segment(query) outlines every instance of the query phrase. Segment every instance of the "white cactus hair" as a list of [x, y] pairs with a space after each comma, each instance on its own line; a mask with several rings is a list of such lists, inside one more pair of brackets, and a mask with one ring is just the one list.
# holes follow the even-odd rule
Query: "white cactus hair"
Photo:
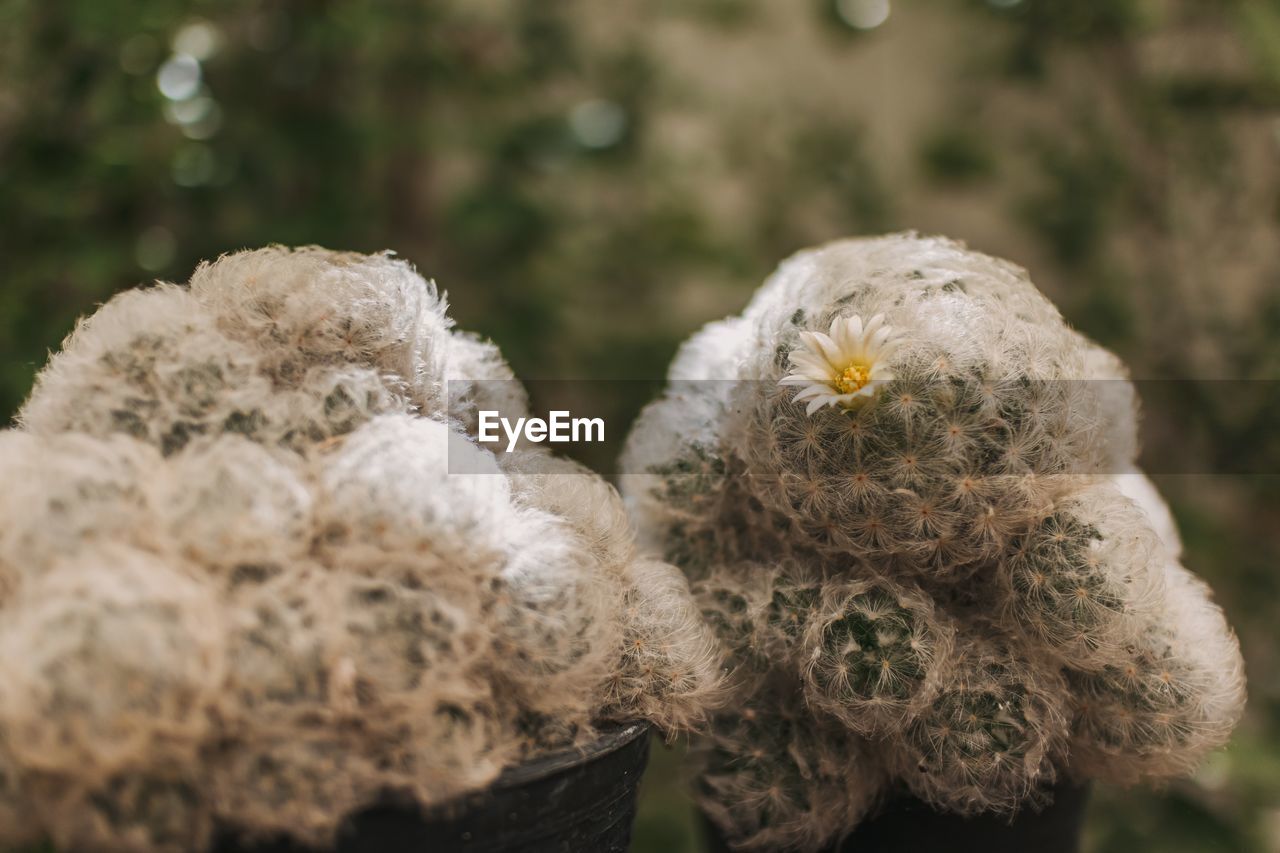
[[1068, 673], [1076, 700], [1072, 733], [1074, 769], [1078, 774], [1121, 784], [1174, 778], [1192, 773], [1207, 753], [1225, 743], [1244, 710], [1245, 682], [1238, 642], [1219, 606], [1212, 602], [1209, 587], [1175, 561], [1165, 563], [1167, 589], [1164, 609], [1150, 613], [1142, 635], [1132, 648], [1100, 671]]
[[[476, 556], [466, 561], [477, 574], [495, 573], [499, 552], [505, 545], [497, 533], [511, 514], [510, 487], [491, 456], [439, 421], [399, 414], [374, 419], [344, 440], [313, 454], [319, 497], [315, 511], [323, 540], [318, 548], [322, 559], [336, 566], [386, 565], [388, 553], [431, 555], [457, 560], [470, 551]], [[484, 554], [490, 555], [489, 569], [482, 568]], [[451, 465], [467, 473], [450, 474]]]
[[635, 533], [620, 496], [613, 486], [593, 475], [581, 464], [545, 453], [526, 450], [503, 455], [499, 460], [502, 469], [510, 478], [516, 501], [556, 515], [564, 519], [597, 559], [603, 562], [607, 570], [622, 572], [636, 557]]
[[263, 350], [266, 369], [278, 381], [294, 380], [316, 364], [360, 364], [399, 378], [416, 405], [425, 410], [440, 408], [444, 367], [450, 339], [446, 305], [433, 283], [424, 281], [412, 268], [389, 253], [370, 255], [329, 251], [315, 247], [289, 248], [274, 246], [256, 251], [237, 253], [200, 266], [191, 277], [190, 292], [216, 320], [217, 325], [228, 337], [252, 343]]
[[232, 434], [217, 437], [177, 456], [148, 484], [150, 503], [166, 536], [181, 544], [185, 557], [212, 566], [224, 566], [230, 574], [237, 566], [279, 567], [305, 558], [311, 547], [313, 489], [308, 485], [305, 468], [297, 457]]
[[811, 705], [826, 712], [853, 730], [865, 735], [897, 730], [932, 701], [948, 669], [955, 665], [951, 658], [954, 630], [948, 619], [936, 615], [931, 599], [918, 590], [904, 587], [884, 579], [862, 579], [824, 584], [821, 604], [812, 610], [806, 627], [803, 648], [806, 697]]
[[609, 693], [613, 704], [622, 709], [642, 709], [641, 716], [657, 721], [661, 728], [671, 732], [696, 728], [705, 721], [707, 710], [719, 704], [723, 669], [722, 650], [713, 632], [703, 620], [690, 595], [688, 583], [675, 567], [660, 561], [642, 559], [632, 564], [630, 582], [625, 593], [622, 629], [624, 654], [621, 668], [610, 678]]
[[498, 669], [525, 693], [527, 709], [571, 715], [585, 713], [596, 700], [594, 691], [619, 665], [620, 633], [619, 610], [623, 588], [601, 570], [600, 563], [581, 545], [561, 518], [529, 507], [515, 511], [507, 531], [510, 545], [507, 561], [493, 587], [494, 599], [491, 615]]
[[1007, 620], [1018, 625], [1051, 656], [1074, 668], [1096, 669], [1116, 660], [1136, 641], [1144, 623], [1164, 600], [1164, 565], [1167, 558], [1143, 511], [1106, 481], [1077, 490], [1054, 504], [1050, 511], [1026, 533], [1015, 540], [999, 574], [1008, 587], [1005, 605]]
[[[1224, 744], [1241, 712], [1245, 692], [1238, 644], [1206, 588], [1178, 563], [1182, 548], [1172, 516], [1150, 480], [1136, 468], [1138, 403], [1127, 369], [1117, 357], [1068, 327], [1022, 269], [945, 239], [904, 234], [836, 242], [785, 260], [739, 316], [711, 323], [682, 346], [670, 370], [667, 393], [644, 410], [628, 439], [620, 479], [643, 546], [665, 556], [689, 575], [703, 617], [716, 632], [732, 673], [733, 711], [718, 715], [707, 748], [726, 752], [723, 733], [779, 711], [799, 730], [844, 732], [885, 773], [867, 775], [887, 793], [906, 790], [943, 811], [1009, 813], [1044, 801], [1055, 778], [1156, 781], [1190, 773], [1204, 754]], [[703, 807], [733, 843], [749, 849], [763, 830], [757, 815], [731, 806], [732, 777], [712, 766], [703, 779]], [[835, 813], [848, 823], [834, 828], [826, 815], [797, 815], [793, 830], [767, 843], [801, 849], [850, 829], [863, 813]], [[767, 767], [788, 762], [790, 745], [739, 744]]]
[[528, 415], [528, 394], [523, 385], [518, 381], [496, 345], [474, 334], [456, 331], [449, 339], [444, 379], [449, 413], [468, 434], [475, 435], [478, 428], [478, 410], [500, 411], [510, 419]]
[[24, 772], [60, 777], [70, 787], [82, 779], [100, 778], [146, 754], [173, 760], [192, 760], [210, 725], [204, 710], [216, 698], [225, 664], [224, 636], [218, 610], [208, 611], [209, 586], [186, 567], [132, 547], [110, 543], [53, 563], [45, 574], [25, 585], [0, 634], [5, 687], [0, 699], [8, 750]]
[[152, 288], [127, 291], [109, 301], [93, 315], [81, 320], [38, 376], [32, 394], [18, 414], [18, 422], [32, 433], [82, 432], [100, 436], [120, 432], [168, 448], [196, 430], [204, 431], [238, 411], [252, 411], [253, 404], [270, 394], [270, 381], [258, 375], [254, 351], [220, 334], [186, 288], [162, 283]]
[[340, 672], [349, 668], [333, 664], [342, 657], [341, 637], [331, 627], [342, 619], [335, 584], [329, 583], [327, 571], [318, 565], [297, 564], [269, 575], [255, 575], [236, 584], [228, 596], [228, 670], [220, 713], [237, 730], [253, 725], [287, 725], [293, 718], [314, 715], [346, 686], [341, 678], [331, 678], [330, 671]]
[[726, 832], [726, 839], [735, 850], [820, 850], [847, 833], [876, 803], [882, 791], [883, 771], [863, 741], [834, 722], [812, 717], [801, 706], [795, 684], [779, 678], [765, 686], [762, 697], [769, 701], [714, 718], [708, 734], [696, 743], [692, 754], [695, 771], [697, 800], [703, 812]]
[[10, 486], [0, 490], [0, 510], [7, 521], [0, 529], [0, 604], [25, 577], [38, 576], [56, 557], [67, 556], [95, 541], [134, 541], [151, 539], [155, 534], [142, 522], [149, 517], [151, 503], [145, 475], [158, 464], [158, 455], [151, 447], [121, 436], [102, 441], [72, 432], [44, 439], [13, 430], [0, 431], [0, 480]]
[[1147, 475], [1131, 464], [1127, 464], [1110, 477], [1110, 481], [1118, 490], [1143, 511], [1149, 524], [1169, 556], [1176, 560], [1182, 557], [1183, 545], [1173, 514], [1156, 486]]
[[395, 789], [430, 807], [483, 787], [511, 763], [591, 739], [601, 725], [644, 718], [670, 735], [702, 722], [722, 693], [719, 648], [676, 568], [638, 559], [628, 515], [614, 490], [582, 466], [526, 451], [499, 462], [473, 438], [478, 406], [522, 414], [526, 395], [494, 344], [453, 328], [442, 293], [393, 256], [272, 247], [229, 255], [198, 268], [188, 286], [164, 284], [119, 295], [79, 325], [40, 375], [14, 430], [1, 432], [0, 614], [0, 841], [19, 843], [47, 838], [68, 849], [151, 851], [203, 849], [217, 824], [255, 838], [287, 833], [306, 845], [329, 845], [344, 818]]
[[1093, 342], [1078, 336], [1084, 348], [1082, 378], [1089, 383], [1091, 393], [1096, 395], [1102, 408], [1104, 421], [1110, 425], [1109, 440], [1108, 469], [1114, 473], [1131, 469], [1139, 451], [1139, 436], [1140, 406], [1137, 393], [1128, 368], [1118, 356]]
[[964, 814], [992, 811], [1009, 813], [1043, 798], [1045, 789], [1056, 777], [1055, 761], [1062, 755], [1067, 731], [1064, 709], [1067, 705], [1065, 682], [1052, 668], [1036, 667], [1034, 656], [997, 636], [964, 638], [950, 664], [947, 678], [931, 705], [910, 722], [901, 737], [886, 741], [889, 762], [915, 795], [942, 808]]

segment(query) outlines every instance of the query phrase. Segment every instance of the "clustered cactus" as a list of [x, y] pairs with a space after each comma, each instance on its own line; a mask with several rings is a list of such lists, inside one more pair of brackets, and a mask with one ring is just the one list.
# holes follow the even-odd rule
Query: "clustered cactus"
[[272, 248], [230, 255], [198, 269], [188, 286], [163, 285], [121, 294], [80, 324], [42, 372], [15, 428], [0, 436], [0, 846], [48, 837], [61, 849], [195, 850], [222, 827], [254, 835], [287, 833], [307, 843], [327, 843], [344, 815], [390, 792], [430, 807], [489, 783], [505, 765], [581, 741], [603, 721], [645, 719], [669, 731], [701, 721], [723, 674], [717, 646], [677, 568], [636, 556], [631, 529], [616, 491], [575, 464], [532, 449], [496, 456], [471, 440], [477, 406], [516, 415], [524, 396], [494, 345], [454, 329], [435, 288], [393, 257]]
[[647, 545], [682, 567], [733, 665], [734, 697], [703, 740], [698, 791], [702, 807], [736, 847], [808, 849], [848, 833], [885, 793], [902, 789], [947, 812], [1009, 812], [1042, 801], [1059, 776], [1127, 783], [1178, 777], [1226, 740], [1244, 705], [1242, 666], [1236, 639], [1204, 586], [1182, 567], [1173, 521], [1149, 481], [1135, 468], [1137, 403], [1120, 360], [1070, 329], [1021, 269], [947, 241], [908, 234], [835, 243], [787, 260], [739, 316], [710, 324], [684, 345], [671, 368], [668, 392], [640, 415], [623, 460], [623, 489]]

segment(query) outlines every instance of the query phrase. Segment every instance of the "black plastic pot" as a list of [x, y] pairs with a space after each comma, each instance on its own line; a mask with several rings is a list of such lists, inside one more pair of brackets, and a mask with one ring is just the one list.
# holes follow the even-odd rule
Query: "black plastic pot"
[[[648, 725], [635, 724], [607, 731], [586, 747], [557, 753], [506, 771], [490, 787], [443, 808], [425, 812], [397, 805], [376, 806], [354, 814], [343, 826], [333, 852], [338, 853], [495, 853], [625, 853], [630, 844], [639, 781], [648, 762]], [[249, 843], [227, 836], [214, 848], [219, 853], [319, 853], [286, 839]]]
[[[921, 801], [905, 796], [892, 799], [877, 813], [864, 821], [840, 844], [822, 853], [929, 853], [934, 850], [949, 853], [1077, 853], [1088, 794], [1088, 786], [1060, 785], [1053, 788], [1053, 802], [1040, 811], [1024, 810], [1012, 818], [983, 815], [968, 818], [936, 811]], [[715, 853], [727, 853], [730, 849], [711, 822], [704, 820], [709, 850]]]

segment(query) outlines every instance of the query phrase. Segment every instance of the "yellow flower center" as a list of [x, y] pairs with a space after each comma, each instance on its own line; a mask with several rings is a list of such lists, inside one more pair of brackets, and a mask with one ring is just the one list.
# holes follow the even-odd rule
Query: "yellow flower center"
[[864, 364], [855, 362], [847, 367], [835, 381], [834, 385], [839, 392], [843, 394], [853, 393], [865, 387], [870, 380], [870, 367]]

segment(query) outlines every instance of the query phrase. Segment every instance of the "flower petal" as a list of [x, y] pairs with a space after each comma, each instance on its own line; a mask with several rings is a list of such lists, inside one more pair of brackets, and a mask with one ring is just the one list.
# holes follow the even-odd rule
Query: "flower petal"
[[806, 415], [811, 415], [826, 405], [832, 402], [833, 397], [829, 396], [816, 397], [810, 402], [806, 409]]
[[831, 329], [831, 335], [844, 355], [849, 356], [858, 347], [862, 334], [862, 322], [860, 316], [854, 315], [849, 317], [833, 319]]
[[793, 372], [803, 372], [825, 379], [832, 375], [833, 369], [824, 357], [809, 352], [797, 350], [792, 352], [789, 357], [793, 368]]
[[795, 394], [793, 398], [794, 401], [802, 401], [814, 396], [830, 395], [831, 390], [830, 386], [813, 384], [808, 386]]
[[802, 338], [816, 354], [824, 357], [833, 366], [841, 359], [841, 353], [839, 348], [829, 336], [820, 332], [805, 332], [800, 333]]
[[868, 349], [878, 353], [884, 347], [886, 342], [893, 331], [891, 327], [885, 326], [880, 326], [870, 337], [866, 345]]
[[875, 354], [875, 360], [882, 361], [892, 357], [897, 350], [900, 342], [896, 340], [887, 340], [879, 347]]
[[804, 346], [811, 352], [820, 356], [824, 355], [824, 350], [817, 337], [823, 333], [817, 333], [805, 330], [799, 333], [800, 339]]
[[869, 375], [871, 380], [878, 383], [893, 380], [895, 377], [886, 363], [880, 362], [873, 365]]

